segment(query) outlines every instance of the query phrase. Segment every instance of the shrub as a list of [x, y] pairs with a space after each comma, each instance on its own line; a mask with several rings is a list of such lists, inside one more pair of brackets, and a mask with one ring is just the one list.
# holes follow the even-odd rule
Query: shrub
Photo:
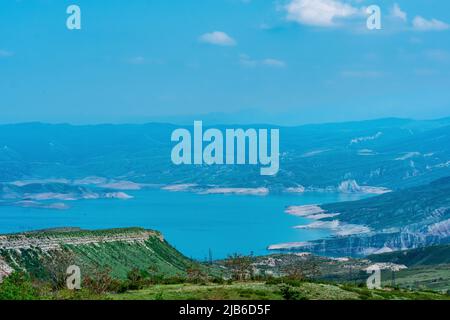
[[32, 283], [29, 277], [23, 273], [17, 272], [11, 273], [11, 275], [4, 279], [3, 283], [0, 284], [0, 300], [34, 300], [39, 298], [37, 290], [34, 288]]
[[221, 285], [225, 284], [226, 281], [223, 278], [219, 277], [215, 277], [210, 281], [215, 284], [219, 284]]
[[273, 277], [266, 280], [266, 285], [272, 285], [285, 284], [292, 287], [300, 287], [301, 285], [304, 281], [301, 279], [293, 279], [289, 277], [281, 277], [277, 278]]
[[135, 268], [130, 271], [129, 271], [127, 275], [128, 285], [128, 289], [131, 290], [137, 290], [142, 289], [145, 276], [145, 274], [140, 270], [136, 268]]
[[299, 293], [294, 290], [293, 289], [292, 287], [287, 285], [283, 285], [280, 289], [280, 293], [284, 300], [298, 300], [300, 297]]
[[89, 275], [84, 277], [83, 284], [83, 288], [87, 288], [87, 289], [96, 294], [102, 294], [108, 292], [115, 292], [119, 290], [120, 286], [120, 282], [114, 279], [110, 275], [110, 269], [106, 269], [102, 270], [98, 270], [95, 272], [93, 272]]
[[75, 264], [75, 254], [71, 251], [67, 249], [61, 250], [52, 250], [46, 255], [41, 258], [41, 262], [45, 275], [46, 280], [49, 280], [54, 290], [62, 289], [66, 287], [66, 280], [67, 276], [66, 272], [68, 267]]
[[187, 270], [187, 280], [191, 283], [197, 284], [201, 284], [206, 283], [207, 279], [207, 274], [204, 273], [200, 268], [196, 266], [193, 266]]

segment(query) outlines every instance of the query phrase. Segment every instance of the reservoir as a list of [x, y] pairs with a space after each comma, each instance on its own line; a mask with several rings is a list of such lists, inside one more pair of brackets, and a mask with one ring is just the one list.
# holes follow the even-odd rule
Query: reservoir
[[79, 227], [85, 229], [100, 229], [126, 227], [141, 227], [161, 231], [167, 241], [187, 256], [200, 260], [207, 259], [210, 251], [213, 259], [223, 258], [230, 254], [236, 253], [261, 255], [271, 253], [267, 249], [268, 245], [290, 242], [300, 242], [331, 236], [328, 230], [310, 230], [294, 229], [293, 227], [311, 222], [307, 219], [285, 214], [286, 207], [294, 205], [320, 204], [361, 199], [367, 195], [332, 193], [315, 193], [268, 195], [264, 196], [225, 194], [199, 194], [188, 192], [173, 192], [157, 189], [144, 189], [127, 192], [134, 197], [128, 200], [105, 199], [68, 201], [64, 202], [71, 208], [64, 210], [0, 206], [0, 233], [12, 233], [58, 227]]

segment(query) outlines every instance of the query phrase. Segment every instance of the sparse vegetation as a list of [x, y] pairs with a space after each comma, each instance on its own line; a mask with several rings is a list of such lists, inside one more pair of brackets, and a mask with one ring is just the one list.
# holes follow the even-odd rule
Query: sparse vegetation
[[39, 292], [34, 286], [29, 276], [21, 272], [14, 272], [3, 281], [0, 285], [0, 300], [34, 300], [39, 298]]
[[[413, 269], [402, 271], [396, 277], [400, 288], [387, 287], [382, 290], [369, 290], [365, 287], [364, 274], [359, 273], [371, 262], [358, 259], [338, 260], [308, 255], [274, 255], [263, 257], [246, 256], [235, 254], [222, 261], [204, 264], [193, 261], [183, 256], [155, 233], [144, 240], [127, 242], [126, 240], [82, 243], [77, 245], [62, 243], [59, 250], [42, 251], [39, 247], [26, 248], [19, 250], [0, 250], [1, 258], [17, 270], [26, 270], [28, 273], [14, 272], [0, 284], [0, 299], [246, 299], [282, 299], [289, 300], [314, 299], [450, 299], [445, 289], [442, 294], [424, 290], [410, 290], [404, 287], [410, 279], [415, 279], [422, 284], [430, 281], [441, 287], [442, 282], [434, 281], [432, 277], [424, 277], [423, 281], [412, 273]], [[82, 268], [82, 289], [77, 291], [70, 291], [65, 288], [66, 268], [74, 263]], [[92, 234], [83, 230], [83, 237], [91, 239]], [[388, 279], [383, 275], [384, 286], [389, 285]], [[448, 274], [441, 273], [441, 277], [448, 279]], [[137, 229], [132, 232], [125, 232], [124, 235], [133, 234]], [[110, 233], [102, 232], [105, 237]]]

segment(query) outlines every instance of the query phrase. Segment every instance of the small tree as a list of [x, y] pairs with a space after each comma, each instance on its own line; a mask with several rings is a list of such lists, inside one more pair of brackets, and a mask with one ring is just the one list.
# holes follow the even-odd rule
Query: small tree
[[253, 271], [252, 264], [252, 260], [251, 256], [246, 256], [239, 254], [235, 253], [235, 254], [229, 256], [225, 262], [225, 266], [231, 271], [232, 279], [241, 281], [246, 279], [252, 276]]
[[119, 289], [119, 283], [111, 277], [110, 273], [112, 272], [110, 268], [100, 268], [92, 271], [86, 276], [84, 277], [83, 282], [83, 288], [86, 288], [92, 292], [96, 294], [103, 294], [103, 293], [115, 291]]
[[133, 290], [137, 290], [142, 288], [143, 286], [143, 282], [145, 277], [143, 272], [139, 269], [137, 268], [133, 268], [133, 269], [129, 271], [127, 275], [128, 285], [129, 289]]
[[285, 274], [288, 279], [293, 280], [299, 280], [301, 281], [305, 279], [305, 275], [304, 270], [302, 266], [288, 265], [283, 268], [282, 269], [283, 274]]
[[317, 257], [313, 256], [311, 256], [304, 264], [304, 268], [305, 274], [307, 274], [309, 278], [314, 279], [315, 279], [321, 275], [321, 272], [319, 260]]
[[41, 258], [41, 263], [44, 270], [46, 276], [49, 280], [54, 290], [62, 289], [66, 286], [67, 270], [68, 267], [75, 264], [76, 259], [75, 254], [71, 251], [67, 249], [63, 249], [59, 250], [51, 250], [45, 255]]
[[207, 278], [207, 275], [197, 266], [193, 265], [193, 266], [187, 269], [187, 280], [192, 283], [199, 283], [206, 282]]

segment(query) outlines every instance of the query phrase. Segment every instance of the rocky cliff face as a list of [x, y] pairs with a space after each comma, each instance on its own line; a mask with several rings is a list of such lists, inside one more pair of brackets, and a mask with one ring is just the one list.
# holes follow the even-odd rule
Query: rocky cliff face
[[[49, 255], [64, 248], [71, 250], [80, 262], [86, 261], [101, 265], [117, 266], [124, 275], [133, 266], [134, 255], [138, 255], [141, 262], [150, 265], [152, 261], [160, 261], [169, 265], [171, 263], [163, 260], [171, 258], [174, 260], [181, 259], [182, 256], [166, 243], [162, 235], [155, 231], [136, 228], [119, 229], [96, 231], [88, 231], [71, 229], [61, 230], [51, 230], [28, 233], [5, 235], [0, 236], [0, 280], [15, 270], [20, 270], [32, 272], [35, 267], [40, 268], [40, 260], [43, 255]], [[168, 252], [167, 256], [160, 257], [158, 252]], [[127, 265], [124, 268], [121, 264]]]
[[[162, 235], [156, 231], [137, 228], [131, 228], [89, 231], [71, 228], [66, 228], [0, 236], [0, 275], [6, 276], [15, 270], [19, 270], [29, 273], [32, 277], [45, 280], [49, 273], [44, 262], [50, 258], [61, 265], [62, 269], [74, 264], [78, 265], [82, 270], [82, 274], [87, 275], [98, 270], [107, 271], [112, 277], [125, 279], [130, 271], [136, 268], [140, 270], [151, 270], [158, 276], [167, 277], [185, 275], [188, 269], [197, 264], [183, 255], [165, 241]], [[59, 254], [64, 250], [68, 252], [67, 256]], [[69, 257], [66, 261], [64, 257]]]
[[406, 189], [358, 201], [329, 204], [312, 207], [315, 211], [311, 213], [311, 206], [289, 208], [286, 213], [308, 217], [317, 221], [301, 228], [329, 229], [334, 234], [334, 237], [308, 243], [297, 243], [272, 246], [275, 250], [306, 250], [327, 255], [340, 256], [344, 255], [359, 256], [382, 252], [411, 249], [433, 245], [450, 243], [450, 178], [444, 178], [423, 186]]
[[450, 243], [450, 237], [443, 238], [436, 236], [405, 232], [395, 232], [393, 233], [377, 233], [361, 236], [338, 237], [329, 239], [325, 239], [308, 243], [300, 244], [296, 247], [286, 248], [286, 250], [295, 250], [308, 251], [333, 256], [366, 256], [372, 254], [419, 248], [427, 246], [436, 245], [446, 243]]
[[154, 231], [143, 230], [133, 232], [104, 234], [95, 235], [95, 233], [89, 236], [84, 236], [76, 232], [67, 232], [67, 234], [62, 233], [57, 235], [51, 235], [53, 233], [35, 234], [39, 236], [34, 236], [31, 234], [19, 234], [7, 236], [0, 236], [0, 250], [14, 250], [39, 249], [45, 252], [52, 250], [60, 250], [63, 245], [74, 245], [72, 246], [82, 245], [97, 244], [113, 242], [134, 243], [143, 243], [151, 237], [158, 237], [162, 242], [163, 240], [162, 235]]
[[3, 278], [7, 276], [13, 272], [13, 270], [4, 260], [0, 258], [0, 283], [1, 283]]

